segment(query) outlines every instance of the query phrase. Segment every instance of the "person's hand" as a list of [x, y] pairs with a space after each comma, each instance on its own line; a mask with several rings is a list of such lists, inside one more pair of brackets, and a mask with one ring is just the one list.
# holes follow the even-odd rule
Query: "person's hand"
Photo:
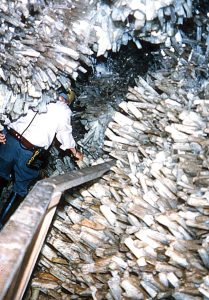
[[5, 144], [6, 143], [6, 139], [5, 134], [1, 133], [0, 134], [0, 143]]
[[75, 148], [69, 148], [70, 152], [73, 154], [74, 158], [80, 161], [81, 160], [83, 160], [83, 153], [82, 153]]
[[80, 152], [76, 150], [76, 153], [75, 151], [74, 157], [80, 161], [83, 160], [83, 153]]

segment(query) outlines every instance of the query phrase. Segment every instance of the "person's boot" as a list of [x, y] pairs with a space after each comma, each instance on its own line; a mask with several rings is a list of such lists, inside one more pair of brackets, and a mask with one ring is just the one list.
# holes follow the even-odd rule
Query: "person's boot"
[[0, 229], [2, 228], [9, 219], [11, 216], [15, 211], [18, 207], [24, 198], [18, 194], [14, 192], [13, 191], [7, 200], [6, 200], [5, 204], [4, 204], [0, 214]]
[[8, 183], [8, 180], [7, 180], [2, 177], [0, 177], [0, 198], [2, 193], [2, 192], [5, 186], [6, 187]]

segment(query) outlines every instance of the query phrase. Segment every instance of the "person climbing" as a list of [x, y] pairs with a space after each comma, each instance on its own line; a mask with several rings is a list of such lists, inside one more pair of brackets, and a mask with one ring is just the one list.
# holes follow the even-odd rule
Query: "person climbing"
[[71, 116], [72, 112], [69, 106], [73, 99], [72, 92], [69, 94], [62, 92], [57, 95], [57, 101], [48, 103], [46, 112], [39, 113], [30, 108], [26, 115], [22, 116], [15, 121], [8, 123], [0, 134], [0, 199], [3, 189], [7, 186], [10, 181], [12, 181], [12, 191], [8, 198], [4, 204], [0, 214], [0, 226], [3, 226], [28, 193], [30, 187], [38, 177], [42, 162], [41, 158], [52, 143], [55, 136], [60, 144], [60, 148], [65, 151], [72, 153], [75, 159], [82, 160], [84, 155], [76, 149], [76, 144], [72, 134]]

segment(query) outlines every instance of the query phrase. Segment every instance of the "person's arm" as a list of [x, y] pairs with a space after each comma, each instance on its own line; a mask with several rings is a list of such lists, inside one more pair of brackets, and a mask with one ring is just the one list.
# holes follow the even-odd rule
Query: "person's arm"
[[57, 139], [60, 143], [61, 144], [60, 148], [65, 151], [72, 153], [73, 156], [78, 160], [82, 160], [83, 158], [83, 154], [79, 151], [76, 148], [76, 144], [72, 134], [71, 117], [71, 111], [69, 108], [65, 109], [65, 115], [63, 112], [62, 117], [56, 135]]

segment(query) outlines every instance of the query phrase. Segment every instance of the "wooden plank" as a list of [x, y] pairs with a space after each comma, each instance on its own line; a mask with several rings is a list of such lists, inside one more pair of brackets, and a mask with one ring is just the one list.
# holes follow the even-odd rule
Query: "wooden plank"
[[79, 170], [75, 170], [67, 174], [65, 174], [53, 177], [43, 180], [44, 184], [47, 184], [56, 185], [56, 190], [62, 192], [66, 190], [82, 184], [89, 181], [100, 177], [106, 172], [115, 164], [115, 160], [110, 160], [110, 161], [100, 164], [96, 165], [92, 167], [87, 167]]
[[40, 181], [36, 184], [4, 227], [0, 233], [0, 300], [17, 300], [21, 299], [27, 286], [29, 280], [37, 258], [43, 244], [62, 192], [66, 190], [92, 180], [100, 177], [109, 170], [114, 165], [114, 161], [110, 161], [108, 162], [79, 170], [73, 171], [69, 174], [62, 175]]

